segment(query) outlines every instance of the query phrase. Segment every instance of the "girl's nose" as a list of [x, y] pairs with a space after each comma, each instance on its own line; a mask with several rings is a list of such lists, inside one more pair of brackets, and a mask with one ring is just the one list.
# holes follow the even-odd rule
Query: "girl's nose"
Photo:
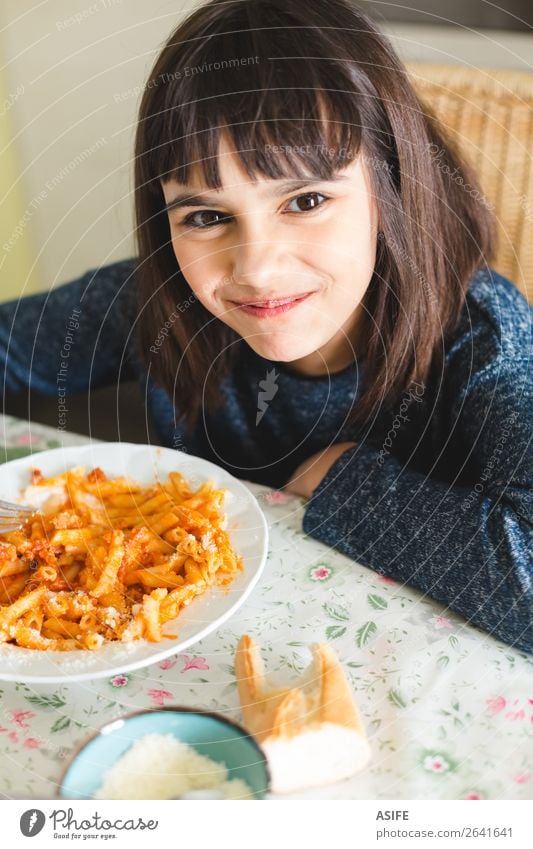
[[278, 240], [255, 234], [252, 238], [241, 237], [241, 241], [235, 243], [232, 250], [232, 276], [236, 282], [250, 288], [271, 288], [276, 289], [283, 281], [284, 274], [282, 266], [284, 256], [286, 265], [287, 246], [282, 246]]

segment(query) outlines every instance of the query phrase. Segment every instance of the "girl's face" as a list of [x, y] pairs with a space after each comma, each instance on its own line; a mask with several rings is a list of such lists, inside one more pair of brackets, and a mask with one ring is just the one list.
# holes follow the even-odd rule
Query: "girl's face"
[[[221, 189], [213, 192], [197, 181], [185, 186], [173, 180], [162, 185], [168, 210], [173, 250], [181, 270], [195, 296], [207, 310], [234, 330], [262, 357], [275, 362], [291, 363], [291, 369], [299, 374], [311, 376], [342, 370], [359, 354], [364, 313], [361, 302], [373, 275], [377, 236], [377, 212], [367, 175], [359, 157], [352, 159], [333, 181], [315, 182], [312, 178], [291, 187], [286, 180], [259, 179], [254, 184], [240, 165], [237, 153], [223, 141], [220, 148]], [[252, 310], [243, 305], [267, 303]], [[287, 307], [288, 299], [300, 299]]]

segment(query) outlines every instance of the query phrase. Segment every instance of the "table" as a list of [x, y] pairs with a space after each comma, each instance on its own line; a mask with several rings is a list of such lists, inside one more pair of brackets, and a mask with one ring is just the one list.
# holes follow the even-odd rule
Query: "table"
[[[185, 653], [133, 672], [95, 681], [49, 686], [0, 682], [0, 795], [30, 798], [54, 798], [55, 783], [71, 750], [100, 726], [125, 713], [155, 705], [181, 704], [213, 709], [241, 722], [233, 670], [234, 649], [241, 633], [250, 633], [263, 648], [268, 669], [284, 686], [310, 662], [309, 644], [327, 639], [338, 652], [354, 691], [373, 750], [372, 762], [364, 772], [345, 782], [282, 798], [355, 799], [531, 799], [533, 788], [533, 657], [504, 645], [421, 593], [378, 574], [303, 534], [301, 529], [305, 500], [260, 485], [245, 482], [262, 506], [269, 524], [270, 546], [264, 575], [248, 601], [224, 626]], [[87, 437], [0, 415], [0, 462], [47, 448], [87, 443]]]

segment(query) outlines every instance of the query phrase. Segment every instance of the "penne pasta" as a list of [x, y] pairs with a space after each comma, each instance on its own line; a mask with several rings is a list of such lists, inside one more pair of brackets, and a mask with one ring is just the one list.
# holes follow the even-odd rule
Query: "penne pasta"
[[77, 637], [80, 632], [80, 625], [66, 619], [60, 619], [56, 617], [51, 617], [44, 620], [43, 627], [47, 629], [47, 631], [53, 631], [57, 635], [63, 637]]
[[141, 610], [138, 616], [143, 622], [143, 631], [146, 638], [152, 641], [160, 641], [162, 638], [160, 617], [159, 610], [161, 602], [165, 597], [167, 593], [166, 589], [159, 588], [153, 590], [150, 594], [144, 596]]
[[90, 592], [92, 596], [97, 597], [101, 596], [111, 591], [115, 584], [121, 564], [124, 552], [124, 533], [120, 530], [113, 532], [109, 550], [107, 555], [102, 565], [102, 570], [96, 585]]
[[19, 530], [0, 535], [0, 643], [12, 643], [32, 650], [97, 651], [105, 642], [144, 639], [155, 641], [163, 640], [162, 625], [174, 618], [198, 595], [214, 584], [227, 584], [242, 567], [242, 558], [234, 552], [225, 529], [225, 517], [221, 511], [225, 490], [216, 488], [211, 480], [203, 484], [194, 492], [180, 472], [171, 472], [165, 480], [144, 488], [129, 478], [108, 478], [100, 467], [88, 471], [81, 466], [47, 479], [35, 468], [32, 473], [31, 488], [54, 487], [54, 495]]
[[22, 573], [28, 572], [29, 568], [29, 564], [27, 562], [20, 560], [16, 560], [15, 562], [1, 566], [0, 569], [0, 578], [4, 578]]

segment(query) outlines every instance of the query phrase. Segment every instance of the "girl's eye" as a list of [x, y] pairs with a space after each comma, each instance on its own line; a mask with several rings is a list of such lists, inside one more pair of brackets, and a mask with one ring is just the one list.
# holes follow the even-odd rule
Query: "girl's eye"
[[[225, 215], [222, 213], [212, 210], [204, 210], [189, 214], [181, 223], [183, 226], [187, 226], [199, 229], [207, 229], [230, 220], [230, 216]], [[197, 216], [219, 216], [221, 220], [200, 223], [196, 217]]]
[[[231, 221], [231, 217], [215, 210], [202, 210], [190, 214], [181, 222], [182, 226], [206, 230]], [[300, 195], [290, 200], [288, 205], [296, 203], [299, 204], [298, 208], [288, 210], [291, 212], [303, 213], [312, 211], [326, 202], [329, 198], [323, 194], [318, 192], [310, 192]], [[202, 220], [201, 216], [206, 216], [217, 217], [219, 220]], [[321, 197], [325, 199], [321, 201], [316, 200]], [[303, 200], [303, 209], [300, 204]]]
[[[329, 199], [321, 193], [317, 192], [309, 192], [298, 196], [289, 201], [289, 205], [296, 202], [305, 201], [303, 208], [293, 209], [289, 211], [304, 212], [309, 212], [321, 205]], [[325, 199], [324, 201], [316, 202], [316, 197], [321, 197]], [[313, 202], [310, 204], [311, 198]]]

